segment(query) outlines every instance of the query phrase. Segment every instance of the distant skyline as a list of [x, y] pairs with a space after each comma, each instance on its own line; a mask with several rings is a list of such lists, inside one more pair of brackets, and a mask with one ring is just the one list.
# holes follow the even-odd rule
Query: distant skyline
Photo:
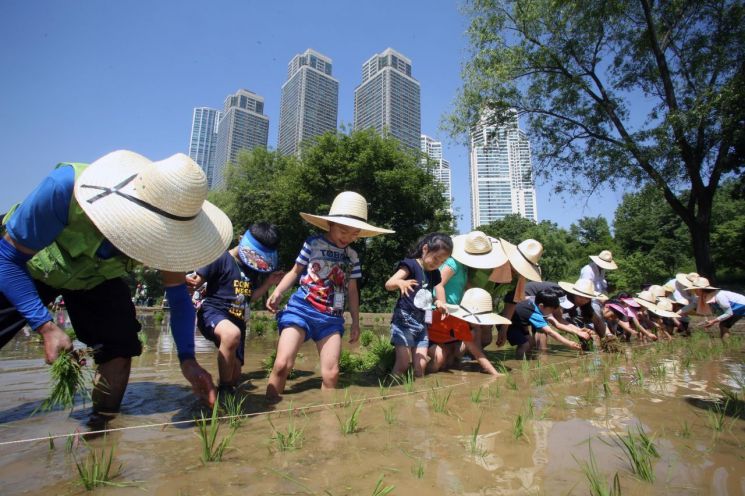
[[[421, 84], [421, 132], [443, 143], [443, 154], [450, 161], [454, 204], [461, 232], [470, 228], [468, 149], [463, 143], [456, 143], [440, 129], [441, 116], [450, 111], [461, 83], [460, 70], [468, 55], [467, 20], [459, 13], [457, 2], [431, 1], [356, 3], [328, 0], [309, 10], [301, 0], [271, 3], [170, 1], [117, 3], [92, 0], [64, 1], [0, 2], [0, 117], [4, 123], [0, 143], [4, 153], [4, 180], [0, 182], [0, 212], [24, 198], [59, 161], [92, 161], [113, 149], [130, 149], [157, 161], [177, 152], [188, 153], [193, 109], [199, 107], [221, 108], [225, 97], [242, 87], [265, 97], [264, 114], [269, 117], [269, 148], [277, 147], [281, 87], [287, 77], [287, 62], [310, 47], [334, 60], [334, 76], [339, 82], [339, 124], [348, 130], [353, 127], [354, 89], [360, 82], [360, 68], [370, 56], [391, 47], [412, 60], [414, 78]], [[539, 220], [548, 219], [566, 228], [580, 217], [602, 214], [611, 221], [621, 194], [602, 191], [590, 197], [553, 196], [553, 184], [537, 182]], [[227, 28], [228, 12], [231, 18], [242, 15], [259, 22]], [[380, 13], [390, 10], [397, 13], [381, 22]]]

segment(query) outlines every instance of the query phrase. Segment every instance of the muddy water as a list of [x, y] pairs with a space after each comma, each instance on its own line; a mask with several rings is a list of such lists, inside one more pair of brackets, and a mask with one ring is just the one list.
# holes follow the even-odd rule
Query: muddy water
[[[115, 446], [115, 466], [122, 466], [115, 482], [134, 484], [127, 487], [104, 487], [97, 492], [112, 494], [203, 495], [218, 494], [371, 494], [382, 476], [381, 487], [396, 486], [391, 494], [589, 494], [588, 484], [579, 464], [589, 459], [590, 446], [607, 486], [617, 472], [624, 494], [745, 494], [745, 422], [728, 409], [722, 433], [711, 428], [711, 411], [724, 383], [738, 393], [745, 379], [742, 350], [731, 348], [713, 357], [692, 360], [685, 351], [661, 345], [629, 349], [625, 354], [612, 357], [591, 354], [581, 358], [557, 348], [539, 361], [523, 363], [510, 359], [506, 352], [488, 350], [491, 358], [503, 361], [511, 376], [492, 379], [472, 369], [441, 373], [415, 382], [413, 394], [400, 384], [382, 392], [374, 379], [346, 375], [342, 381], [347, 390], [321, 395], [316, 349], [307, 342], [301, 350], [297, 378], [289, 382], [284, 401], [272, 407], [262, 400], [266, 379], [259, 361], [274, 349], [276, 337], [249, 339], [243, 386], [247, 413], [273, 412], [244, 419], [221, 463], [201, 463], [201, 444], [192, 425], [185, 423], [200, 411], [180, 374], [173, 343], [166, 328], [147, 322], [147, 351], [134, 360], [131, 382], [124, 401], [122, 414], [110, 427], [126, 428], [89, 442], [92, 448]], [[47, 395], [48, 370], [41, 359], [42, 349], [36, 337], [20, 336], [0, 351], [0, 443], [81, 431], [87, 410], [79, 406], [74, 412], [31, 413]], [[49, 440], [0, 445], [1, 494], [76, 494], [85, 492], [77, 480], [74, 458], [85, 458], [89, 448], [79, 444], [68, 450], [62, 437], [51, 450]], [[661, 457], [654, 460], [655, 483], [644, 482], [635, 477], [614, 438], [639, 425], [652, 436]], [[286, 432], [290, 419], [305, 434], [301, 448], [281, 453], [271, 439], [275, 429]], [[197, 345], [199, 361], [216, 374], [215, 352], [211, 344], [200, 340]], [[339, 425], [360, 402], [359, 433], [344, 435]], [[517, 416], [524, 420], [524, 434], [514, 436]], [[433, 406], [450, 394], [442, 413]], [[322, 406], [333, 402], [350, 403], [346, 406]], [[223, 423], [219, 437], [230, 430]]]

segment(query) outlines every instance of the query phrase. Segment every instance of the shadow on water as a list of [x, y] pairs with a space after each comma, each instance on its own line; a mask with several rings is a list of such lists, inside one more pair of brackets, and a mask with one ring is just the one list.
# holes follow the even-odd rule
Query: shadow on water
[[717, 399], [704, 399], [693, 397], [686, 397], [685, 400], [689, 405], [699, 409], [714, 413], [722, 413], [728, 417], [739, 419], [745, 418], [745, 400], [728, 398], [726, 399], [721, 398]]

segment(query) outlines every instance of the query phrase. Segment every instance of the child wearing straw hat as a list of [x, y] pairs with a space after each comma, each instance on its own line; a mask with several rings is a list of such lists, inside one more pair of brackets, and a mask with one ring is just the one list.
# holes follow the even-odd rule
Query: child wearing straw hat
[[[453, 244], [449, 235], [441, 233], [430, 233], [421, 238], [412, 252], [398, 264], [397, 270], [385, 284], [386, 291], [400, 291], [400, 296], [396, 303], [391, 322], [391, 342], [394, 346], [396, 357], [392, 374], [399, 375], [406, 371], [413, 361], [415, 374], [418, 378], [424, 375], [429, 345], [427, 330], [427, 325], [432, 323], [432, 308], [446, 313], [444, 288], [440, 285], [440, 273], [438, 269], [452, 253]], [[433, 291], [436, 295], [433, 302]]]
[[347, 191], [336, 195], [328, 215], [299, 214], [304, 220], [323, 230], [324, 234], [312, 236], [306, 240], [292, 269], [283, 277], [266, 303], [267, 310], [277, 314], [282, 296], [299, 278], [299, 288], [290, 298], [283, 311], [278, 313], [277, 318], [280, 334], [275, 361], [267, 384], [266, 397], [272, 401], [278, 401], [283, 393], [288, 376], [292, 369], [300, 346], [303, 342], [311, 339], [315, 342], [320, 358], [323, 391], [335, 388], [338, 380], [339, 368], [338, 364], [341, 351], [341, 338], [344, 332], [343, 311], [348, 308], [352, 319], [350, 342], [355, 342], [359, 336], [359, 299], [357, 281], [362, 275], [357, 253], [349, 245], [360, 237], [368, 237], [395, 232], [368, 224], [367, 219], [368, 212], [366, 200], [358, 193]]
[[445, 370], [452, 366], [459, 353], [461, 341], [467, 350], [479, 364], [484, 372], [495, 376], [499, 374], [484, 353], [481, 347], [473, 338], [472, 327], [486, 325], [491, 326], [511, 323], [510, 321], [493, 312], [493, 301], [489, 292], [481, 288], [471, 288], [465, 291], [463, 298], [458, 305], [447, 305], [451, 314], [434, 313], [433, 321], [428, 330], [429, 339], [432, 343], [428, 351], [430, 358], [426, 371], [430, 373]]
[[276, 271], [278, 260], [276, 249], [279, 241], [276, 226], [262, 221], [251, 225], [242, 237], [238, 245], [227, 251], [212, 263], [196, 270], [194, 274], [187, 276], [187, 283], [193, 290], [207, 284], [197, 312], [197, 327], [205, 338], [215, 344], [218, 348], [219, 393], [232, 394], [237, 386], [244, 361], [244, 354], [248, 305], [265, 294], [269, 288], [280, 280], [284, 273]]
[[560, 299], [563, 293], [550, 289], [545, 289], [537, 294], [534, 300], [527, 299], [517, 303], [512, 320], [507, 332], [507, 340], [512, 346], [516, 346], [516, 359], [523, 359], [528, 357], [529, 353], [536, 348], [541, 351], [546, 351], [549, 336], [571, 349], [581, 351], [581, 344], [567, 339], [550, 327], [546, 319], [560, 308]]
[[194, 310], [185, 282], [185, 272], [214, 260], [224, 252], [232, 236], [232, 224], [225, 214], [206, 200], [208, 189], [207, 180], [201, 168], [187, 156], [179, 153], [157, 163], [135, 153], [121, 150], [110, 153], [90, 164], [62, 163], [19, 205], [2, 220], [7, 231], [0, 243], [0, 346], [5, 344], [26, 324], [43, 336], [46, 361], [51, 364], [63, 350], [72, 350], [72, 341], [53, 321], [44, 305], [60, 294], [64, 297], [77, 338], [93, 349], [97, 368], [89, 425], [99, 427], [118, 412], [128, 381], [132, 357], [142, 353], [137, 333], [140, 329], [129, 288], [124, 279], [138, 263], [160, 269], [171, 313], [170, 323], [183, 375], [192, 385], [194, 392], [211, 404], [215, 399], [215, 389], [210, 375], [196, 361], [194, 349]]
[[706, 320], [703, 324], [704, 328], [708, 328], [718, 324], [721, 339], [726, 339], [730, 334], [731, 327], [745, 315], [745, 296], [741, 294], [711, 286], [707, 278], [700, 277], [693, 282], [688, 291], [696, 294], [698, 300], [681, 309], [679, 313], [686, 315], [694, 311], [703, 315], [711, 314], [711, 310], [719, 314], [717, 317]]

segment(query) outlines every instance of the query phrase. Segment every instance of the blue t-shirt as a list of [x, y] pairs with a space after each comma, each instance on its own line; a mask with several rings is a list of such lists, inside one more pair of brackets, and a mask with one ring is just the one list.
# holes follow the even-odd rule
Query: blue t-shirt
[[549, 325], [536, 304], [531, 300], [523, 300], [517, 304], [515, 310], [510, 327], [510, 331], [519, 331], [527, 334], [531, 334]]
[[295, 263], [306, 268], [299, 279], [299, 287], [296, 294], [322, 313], [332, 315], [343, 315], [348, 283], [350, 279], [357, 279], [361, 277], [361, 270], [357, 253], [350, 247], [341, 248], [333, 244], [323, 235], [311, 236], [306, 240]]
[[[419, 321], [423, 321], [425, 310], [431, 308], [432, 297], [431, 296], [435, 286], [441, 282], [441, 276], [439, 270], [429, 271], [425, 272], [422, 266], [418, 263], [416, 259], [406, 258], [399, 262], [397, 269], [404, 269], [409, 273], [404, 279], [416, 279], [417, 285], [407, 296], [401, 295], [396, 304], [396, 309], [401, 308], [413, 314]], [[420, 290], [430, 295], [428, 300], [430, 304], [425, 308], [418, 307], [415, 303], [415, 297]], [[421, 295], [418, 299], [424, 301], [425, 296]]]
[[203, 278], [207, 284], [200, 309], [203, 312], [216, 311], [241, 321], [245, 319], [245, 312], [256, 284], [256, 273], [241, 265], [227, 250], [220, 257], [210, 264], [197, 270], [197, 274]]
[[[69, 209], [74, 190], [74, 184], [75, 174], [72, 166], [63, 166], [55, 169], [31, 192], [13, 213], [5, 226], [11, 238], [22, 245], [35, 251], [39, 251], [52, 243], [67, 225]], [[103, 240], [96, 253], [99, 258], [108, 259], [120, 253], [108, 240]]]

